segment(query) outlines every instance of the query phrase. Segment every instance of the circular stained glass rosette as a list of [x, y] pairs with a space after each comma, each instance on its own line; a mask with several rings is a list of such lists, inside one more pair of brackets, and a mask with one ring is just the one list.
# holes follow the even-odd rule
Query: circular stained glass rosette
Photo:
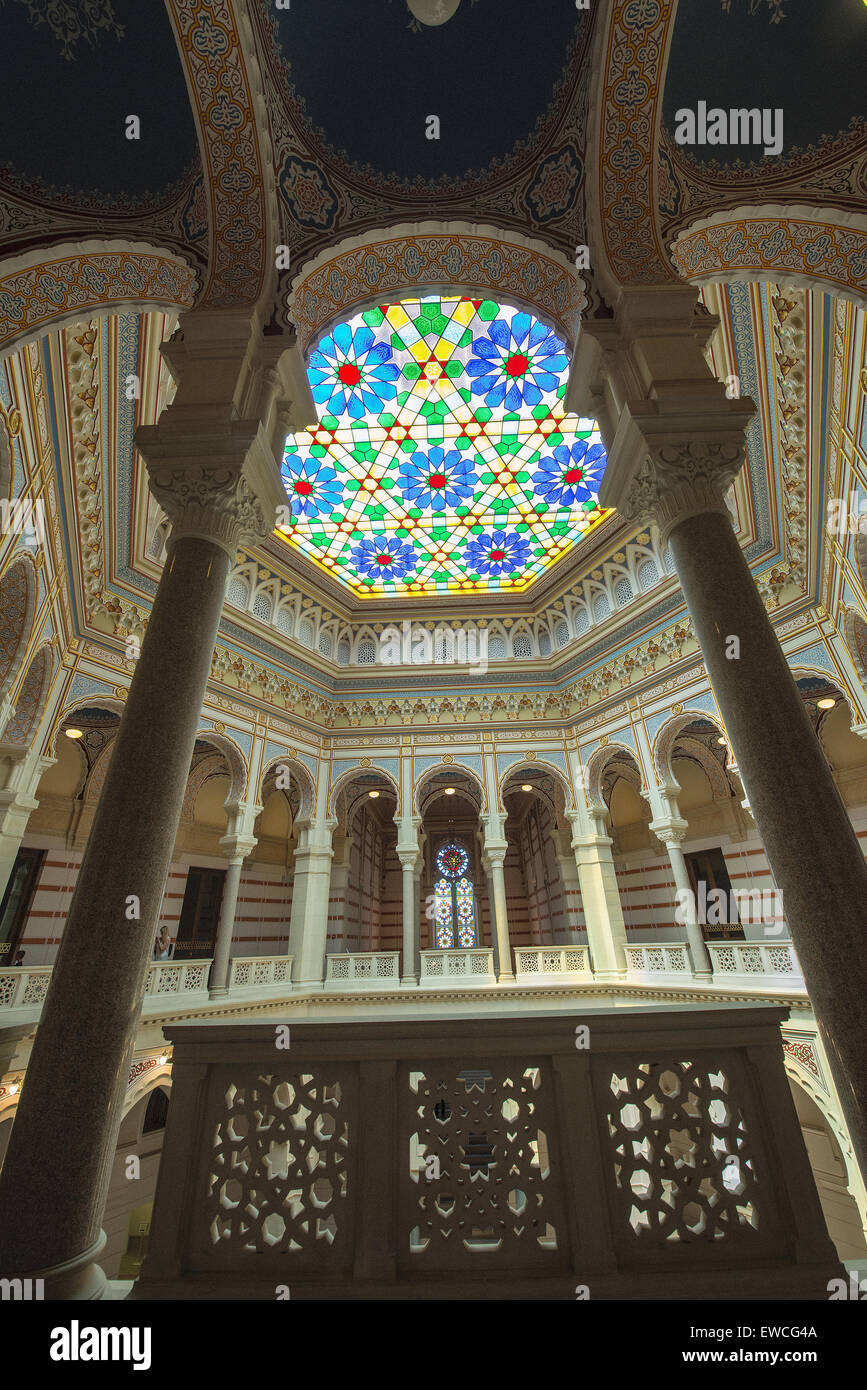
[[445, 846], [438, 852], [436, 862], [438, 872], [449, 878], [457, 878], [467, 873], [469, 866], [469, 859], [467, 853], [460, 845], [450, 844]]
[[359, 596], [522, 591], [605, 517], [596, 498], [607, 458], [594, 423], [564, 412], [569, 357], [563, 341], [530, 314], [490, 301], [438, 296], [376, 307], [333, 329], [310, 354], [308, 374], [319, 420], [286, 440], [282, 472], [289, 507], [277, 533]]

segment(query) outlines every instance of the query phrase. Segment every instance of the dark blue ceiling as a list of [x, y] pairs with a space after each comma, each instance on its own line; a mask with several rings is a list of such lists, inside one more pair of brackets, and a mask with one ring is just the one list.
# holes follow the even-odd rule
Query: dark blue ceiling
[[[0, 89], [0, 169], [9, 184], [40, 184], [51, 190], [102, 195], [107, 206], [147, 204], [182, 178], [199, 157], [195, 127], [176, 45], [163, 0], [89, 0], [88, 6], [74, 6], [82, 16], [95, 15], [97, 25], [76, 35], [47, 7], [48, 18], [37, 24], [23, 0], [0, 0], [0, 36], [5, 61]], [[132, 113], [141, 119], [141, 139], [125, 139], [126, 117]]]
[[[722, 0], [679, 0], [664, 96], [663, 112], [665, 128], [673, 134], [677, 108], [695, 109], [702, 99], [709, 107], [782, 109], [784, 125], [783, 161], [796, 148], [814, 147], [821, 138], [847, 130], [853, 117], [867, 116], [867, 9], [862, 0], [783, 0], [784, 19], [779, 23], [769, 22], [773, 10], [762, 0], [751, 15], [749, 0], [732, 0], [730, 13], [723, 10]], [[684, 153], [698, 162], [734, 163], [739, 157], [745, 164], [763, 157], [761, 150], [710, 145], [684, 148]]]
[[[319, 131], [327, 147], [343, 155], [347, 162], [402, 179], [437, 182], [445, 176], [457, 179], [509, 157], [517, 144], [533, 137], [539, 118], [548, 114], [564, 76], [586, 15], [576, 9], [575, 0], [543, 0], [544, 23], [539, 0], [463, 0], [454, 17], [441, 26], [410, 30], [411, 15], [404, 0], [291, 0], [291, 9], [272, 12], [275, 39], [291, 107], [301, 107], [307, 127]], [[425, 120], [432, 113], [440, 117], [441, 139], [425, 139]]]

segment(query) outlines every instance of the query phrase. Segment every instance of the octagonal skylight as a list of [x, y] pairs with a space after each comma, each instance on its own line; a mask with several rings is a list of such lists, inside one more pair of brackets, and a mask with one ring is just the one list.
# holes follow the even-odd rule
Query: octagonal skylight
[[320, 417], [316, 424], [287, 438], [282, 471], [289, 507], [277, 533], [358, 595], [371, 597], [523, 591], [605, 517], [596, 500], [606, 458], [595, 424], [563, 411], [569, 359], [563, 341], [528, 313], [490, 301], [433, 297], [380, 306], [337, 326], [310, 354], [308, 375]]

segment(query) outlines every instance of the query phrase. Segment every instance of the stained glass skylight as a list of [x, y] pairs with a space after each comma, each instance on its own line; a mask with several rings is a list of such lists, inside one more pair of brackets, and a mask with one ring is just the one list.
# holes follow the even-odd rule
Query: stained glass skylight
[[564, 412], [569, 357], [561, 339], [528, 313], [490, 301], [432, 297], [377, 307], [337, 326], [310, 354], [308, 375], [320, 418], [316, 424], [287, 438], [282, 472], [291, 514], [277, 532], [360, 596], [522, 591], [605, 517], [596, 498], [606, 459], [595, 424]]

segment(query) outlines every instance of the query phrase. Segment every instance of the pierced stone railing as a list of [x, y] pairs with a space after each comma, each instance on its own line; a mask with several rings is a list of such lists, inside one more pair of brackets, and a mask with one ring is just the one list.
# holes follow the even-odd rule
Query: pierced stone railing
[[464, 949], [435, 949], [420, 951], [420, 981], [422, 985], [433, 983], [447, 983], [456, 979], [466, 980], [471, 979], [478, 983], [487, 984], [494, 982], [496, 978], [494, 969], [493, 952], [491, 948], [468, 948]]
[[771, 943], [729, 941], [725, 942], [707, 942], [707, 948], [711, 959], [715, 982], [725, 984], [731, 979], [740, 983], [764, 984], [768, 980], [784, 981], [797, 988], [804, 988], [803, 974], [792, 943], [788, 940]]
[[368, 953], [352, 953], [330, 954], [326, 957], [326, 988], [348, 984], [356, 984], [388, 986], [399, 983], [399, 952], [372, 952]]
[[211, 958], [186, 961], [177, 961], [155, 962], [149, 967], [145, 987], [145, 998], [169, 994], [185, 994], [206, 991], [211, 964]]
[[589, 949], [586, 945], [569, 945], [560, 947], [542, 947], [536, 946], [515, 948], [514, 952], [516, 969], [516, 974], [523, 977], [556, 974], [583, 975], [590, 979], [592, 978]]
[[38, 967], [20, 967], [0, 969], [0, 1010], [40, 1006], [47, 992], [53, 967], [49, 965]]
[[[784, 1067], [779, 1024], [789, 1015], [786, 1006], [659, 1009], [646, 1006], [553, 1016], [502, 1015], [465, 1018], [291, 1021], [291, 1048], [275, 1051], [273, 1022], [195, 1022], [166, 1024], [165, 1035], [173, 1050], [173, 1084], [148, 1251], [136, 1289], [136, 1300], [197, 1299], [293, 1299], [525, 1299], [574, 1301], [577, 1283], [596, 1299], [730, 1299], [827, 1300], [829, 1280], [843, 1274], [827, 1231]], [[590, 1042], [576, 1047], [577, 1023]]]
[[230, 961], [229, 990], [252, 989], [275, 985], [283, 985], [290, 988], [294, 956], [288, 955], [272, 956], [236, 957]]
[[687, 944], [683, 943], [662, 943], [638, 945], [626, 945], [627, 976], [639, 975], [643, 977], [658, 975], [691, 975], [692, 971]]

